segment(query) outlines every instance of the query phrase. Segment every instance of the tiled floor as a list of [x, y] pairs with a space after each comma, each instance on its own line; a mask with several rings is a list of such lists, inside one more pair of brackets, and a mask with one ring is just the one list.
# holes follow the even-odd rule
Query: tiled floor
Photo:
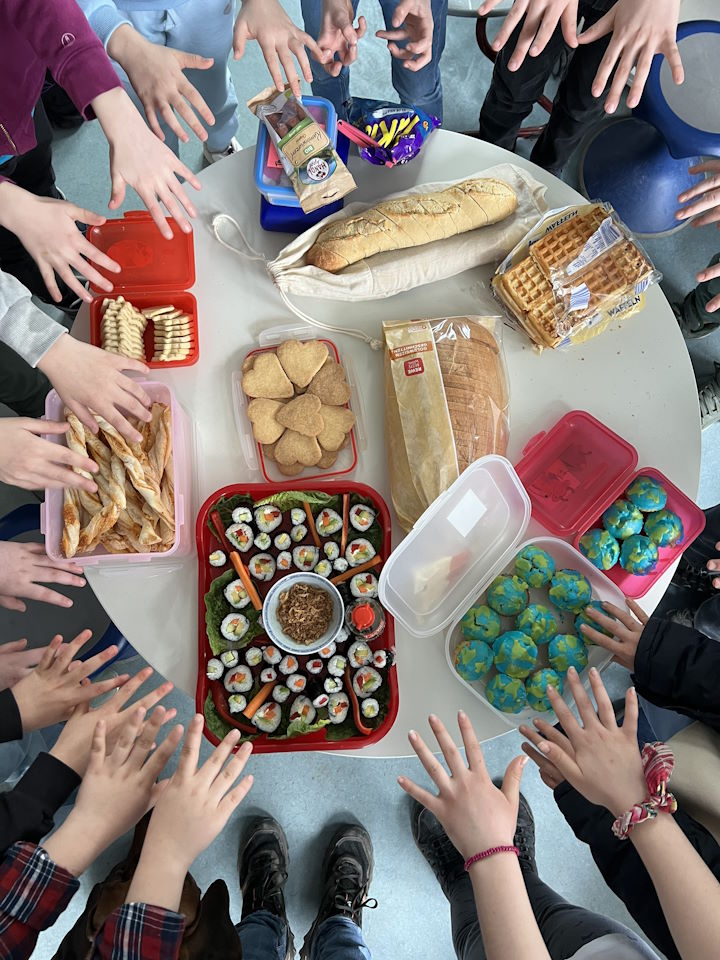
[[[286, 826], [292, 859], [288, 893], [289, 911], [296, 938], [303, 936], [315, 912], [323, 834], [343, 818], [359, 819], [370, 829], [375, 846], [377, 866], [373, 891], [380, 908], [366, 917], [367, 939], [376, 956], [391, 956], [397, 960], [431, 956], [436, 960], [449, 960], [453, 955], [446, 904], [430, 872], [414, 848], [408, 826], [407, 805], [395, 781], [400, 772], [426, 780], [417, 762], [389, 760], [365, 761], [312, 753], [252, 759], [256, 783], [248, 802], [213, 845], [196, 863], [193, 871], [202, 888], [221, 875], [230, 887], [234, 914], [240, 915], [235, 863], [241, 817], [257, 808], [270, 811]], [[538, 832], [538, 861], [542, 875], [569, 899], [627, 922], [627, 914], [602, 881], [586, 849], [576, 842], [533, 769], [526, 771], [524, 789], [535, 810]], [[472, 20], [450, 19], [443, 67], [446, 127], [458, 130], [473, 129], [491, 70], [475, 49]], [[58, 139], [55, 152], [58, 182], [70, 199], [102, 212], [109, 196], [106, 146], [96, 125], [88, 124], [72, 136]], [[99, 635], [108, 621], [87, 587], [69, 613], [33, 604], [24, 617], [0, 611], [0, 638], [27, 635], [34, 644], [46, 641], [56, 630], [68, 635], [89, 624]], [[672, 298], [690, 288], [695, 271], [717, 250], [717, 232], [709, 228], [698, 231], [685, 230], [666, 239], [647, 242], [648, 251], [664, 274], [667, 292]], [[381, 44], [368, 39], [361, 47], [361, 56], [352, 73], [354, 94], [393, 98], [386, 52]], [[51, 958], [59, 938], [80, 911], [87, 890], [123, 852], [127, 841], [120, 841], [84, 876], [82, 890], [55, 929], [42, 935], [35, 956]], [[717, 426], [704, 434], [700, 503], [705, 506], [720, 500], [720, 482], [717, 469], [720, 439]], [[242, 63], [231, 65], [241, 101], [267, 84], [264, 65], [257, 47], [250, 45]], [[500, 773], [519, 749], [519, 737], [511, 734], [487, 744], [486, 757], [491, 774]], [[720, 356], [720, 333], [692, 348], [698, 371], [707, 372], [714, 356]], [[252, 145], [257, 122], [241, 107], [238, 137], [244, 146]], [[0, 515], [29, 498], [0, 485]], [[184, 694], [174, 694], [168, 699], [177, 707], [180, 720], [187, 721], [194, 706]], [[369, 34], [379, 27], [379, 6], [362, 0], [362, 9], [369, 21]], [[201, 155], [196, 140], [182, 150], [183, 158], [197, 170]], [[611, 668], [612, 685], [619, 691], [626, 686], [626, 675], [618, 668]], [[299, 17], [299, 1], [284, 3], [292, 16]], [[693, 15], [704, 7], [702, 0], [687, 3]], [[139, 201], [129, 198], [124, 209], [136, 208]]]

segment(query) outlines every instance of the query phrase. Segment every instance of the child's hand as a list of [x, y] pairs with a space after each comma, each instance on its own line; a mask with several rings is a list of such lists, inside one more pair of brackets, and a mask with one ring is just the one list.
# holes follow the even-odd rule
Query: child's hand
[[581, 726], [563, 699], [552, 686], [548, 685], [547, 694], [566, 736], [555, 730], [552, 740], [538, 740], [538, 748], [555, 766], [563, 777], [590, 802], [605, 807], [617, 817], [645, 798], [648, 792], [637, 741], [638, 701], [633, 687], [627, 690], [623, 726], [618, 728], [611, 702], [597, 670], [590, 669], [590, 682], [597, 705], [597, 712], [586, 693], [575, 669], [571, 667], [566, 675], [582, 721]]
[[[577, 47], [577, 16], [578, 0], [515, 0], [491, 45], [494, 51], [500, 51], [508, 41], [519, 23], [524, 18], [523, 26], [516, 45], [508, 63], [508, 68], [512, 71], [518, 70], [528, 54], [532, 57], [538, 56], [545, 48], [560, 23], [565, 42], [572, 48]], [[486, 0], [477, 11], [479, 16], [485, 16], [497, 6], [501, 0]]]
[[[131, 709], [126, 706], [134, 695], [153, 673], [152, 668], [146, 667], [121, 686], [114, 695], [95, 708], [91, 708], [89, 700], [79, 704], [72, 712], [50, 753], [83, 777], [89, 758], [93, 734], [98, 721], [104, 720], [108, 750], [112, 749], [120, 732], [126, 723]], [[143, 708], [147, 714], [173, 689], [173, 683], [166, 681], [131, 706]], [[176, 709], [164, 709], [164, 722], [168, 722], [176, 716]]]
[[635, 601], [627, 598], [626, 603], [631, 613], [627, 610], [623, 610], [608, 602], [603, 602], [603, 608], [617, 619], [604, 615], [597, 609], [592, 606], [585, 608], [586, 615], [604, 629], [612, 633], [611, 637], [584, 624], [580, 628], [581, 633], [590, 641], [612, 653], [614, 661], [633, 672], [635, 668], [635, 656], [643, 630], [649, 619], [647, 615]]
[[[0, 607], [24, 613], [27, 608], [23, 598], [36, 600], [67, 608], [73, 605], [73, 600], [41, 584], [55, 583], [83, 588], [85, 581], [82, 576], [83, 568], [70, 560], [54, 561], [49, 559], [42, 544], [0, 541]], [[34, 656], [40, 651], [27, 651]]]
[[[26, 649], [27, 645], [27, 639], [21, 639], [16, 641], [0, 644], [0, 691], [13, 686], [31, 673], [33, 668], [39, 663], [45, 653], [45, 648]], [[0, 597], [0, 605], [4, 598]]]
[[160, 125], [158, 113], [181, 142], [188, 142], [189, 136], [175, 115], [181, 116], [199, 139], [204, 142], [208, 135], [199, 118], [211, 127], [215, 122], [214, 115], [203, 98], [183, 72], [188, 69], [206, 70], [212, 67], [214, 60], [188, 53], [148, 41], [128, 23], [118, 27], [112, 34], [107, 46], [108, 55], [120, 64], [127, 74], [131, 84], [143, 106], [150, 128], [161, 141], [165, 142], [165, 136]]
[[117, 655], [117, 647], [113, 646], [85, 661], [72, 661], [75, 656], [92, 635], [91, 631], [85, 630], [67, 644], [62, 644], [62, 636], [56, 635], [45, 650], [42, 659], [36, 668], [14, 686], [12, 691], [18, 707], [24, 732], [39, 729], [67, 719], [75, 707], [126, 683], [129, 676], [125, 674], [105, 681], [85, 684], [81, 682]]
[[501, 791], [495, 787], [486, 769], [481, 748], [469, 719], [464, 713], [459, 712], [458, 722], [467, 758], [467, 765], [440, 719], [431, 715], [429, 722], [450, 771], [449, 775], [416, 731], [411, 731], [409, 737], [410, 743], [425, 769], [439, 790], [438, 797], [406, 778], [399, 777], [398, 782], [402, 789], [432, 812], [444, 828], [448, 836], [464, 859], [490, 847], [512, 844], [516, 826], [522, 769], [527, 761], [525, 757], [515, 758], [507, 768]]
[[[432, 40], [434, 27], [430, 0], [400, 0], [395, 9], [392, 19], [393, 29], [376, 31], [376, 37], [386, 40], [391, 57], [404, 61], [403, 66], [407, 69], [416, 72], [429, 63], [432, 58]], [[407, 40], [403, 47], [398, 45]]]
[[612, 38], [592, 84], [592, 93], [597, 99], [602, 95], [614, 70], [614, 76], [605, 103], [605, 111], [612, 114], [617, 108], [624, 88], [634, 67], [635, 73], [627, 100], [627, 106], [632, 109], [639, 104], [654, 56], [660, 52], [666, 57], [675, 83], [680, 85], [684, 79], [684, 71], [676, 40], [676, 33], [679, 16], [680, 0], [617, 0], [610, 11], [580, 35], [579, 44], [591, 43], [612, 32]]
[[367, 25], [364, 16], [359, 16], [356, 27], [353, 23], [354, 13], [349, 0], [323, 0], [321, 26], [318, 44], [324, 56], [323, 67], [331, 76], [338, 76], [344, 66], [350, 66], [357, 58], [358, 41], [366, 34]]
[[[56, 444], [42, 438], [41, 434], [63, 435], [69, 429], [67, 424], [20, 417], [0, 417], [0, 481], [26, 490], [74, 488], [95, 492], [97, 488], [93, 481], [75, 472], [73, 468], [93, 473], [98, 471], [97, 464], [89, 458], [80, 455], [61, 444]], [[58, 340], [70, 339], [63, 334]]]
[[58, 303], [62, 297], [55, 278], [55, 273], [85, 302], [91, 302], [92, 295], [74, 274], [73, 269], [104, 291], [112, 291], [113, 285], [90, 264], [95, 263], [111, 273], [120, 273], [120, 266], [90, 243], [77, 227], [76, 221], [92, 225], [103, 225], [106, 218], [64, 200], [36, 196], [10, 182], [2, 182], [0, 186], [0, 205], [3, 209], [1, 222], [16, 235], [37, 265], [47, 288], [53, 299]]
[[148, 759], [164, 719], [164, 711], [159, 707], [145, 724], [145, 710], [137, 706], [127, 718], [114, 747], [107, 747], [105, 720], [98, 721], [94, 734], [90, 762], [73, 809], [63, 824], [43, 846], [53, 861], [78, 876], [113, 842], [133, 827], [161, 794], [165, 783], [156, 784], [156, 779], [162, 771], [182, 736], [182, 726], [175, 727]]
[[243, 56], [247, 40], [257, 40], [273, 81], [280, 92], [284, 89], [281, 65], [293, 93], [297, 97], [301, 96], [300, 80], [293, 59], [295, 58], [306, 81], [312, 82], [312, 74], [305, 48], [309, 50], [314, 59], [323, 62], [325, 56], [313, 38], [295, 26], [277, 0], [243, 0], [240, 12], [235, 22], [233, 44], [235, 61]]
[[[548, 757], [534, 749], [526, 743], [522, 743], [521, 747], [523, 751], [538, 767], [540, 776], [545, 785], [553, 790], [562, 783], [565, 779], [555, 764], [550, 761]], [[551, 742], [557, 742], [553, 738], [562, 736], [553, 726], [537, 717], [533, 721], [537, 731], [523, 724], [519, 728], [520, 733], [537, 746], [545, 739]]]
[[149, 368], [142, 362], [114, 354], [80, 341], [69, 335], [62, 335], [38, 362], [38, 367], [46, 375], [65, 404], [89, 430], [98, 434], [98, 425], [92, 411], [96, 412], [113, 425], [120, 433], [131, 441], [140, 442], [142, 436], [129, 421], [127, 414], [149, 423], [151, 399], [137, 381], [126, 375], [123, 371], [147, 374]]

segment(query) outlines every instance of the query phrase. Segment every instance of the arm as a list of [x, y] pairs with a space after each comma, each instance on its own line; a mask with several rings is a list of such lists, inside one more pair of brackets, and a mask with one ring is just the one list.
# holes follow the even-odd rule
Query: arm
[[111, 38], [119, 26], [130, 23], [119, 11], [116, 3], [111, 0], [77, 0], [78, 5], [82, 10], [92, 29], [108, 52], [112, 56], [108, 48]]
[[[34, 368], [52, 345], [68, 331], [65, 327], [52, 319], [32, 303], [30, 291], [13, 276], [0, 270], [0, 340], [12, 349]], [[3, 209], [4, 190], [21, 190], [4, 180], [0, 185], [0, 211]], [[0, 212], [0, 225], [6, 226], [5, 219]]]
[[54, 818], [59, 808], [65, 804], [72, 793], [80, 785], [81, 779], [76, 772], [51, 754], [41, 753], [12, 790], [0, 793], [0, 850], [5, 851], [14, 843], [21, 840], [37, 843], [54, 827]]

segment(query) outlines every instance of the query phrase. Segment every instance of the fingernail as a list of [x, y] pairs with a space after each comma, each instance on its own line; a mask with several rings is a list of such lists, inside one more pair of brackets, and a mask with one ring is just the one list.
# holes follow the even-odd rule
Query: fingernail
[[467, 715], [466, 714], [463, 710], [459, 710], [458, 715], [459, 718], [462, 719], [466, 719]]
[[436, 722], [438, 718], [437, 717], [436, 715], [431, 713], [429, 716], [429, 721], [432, 722]]
[[571, 666], [568, 670], [568, 675], [577, 676], [577, 672], [575, 668], [576, 667]]
[[590, 671], [590, 674], [594, 677], [600, 676], [599, 675], [597, 669], [594, 667], [592, 667]]
[[413, 740], [417, 738], [417, 732], [413, 729], [411, 729], [408, 734], [409, 740]]
[[72, 599], [66, 598], [65, 597], [63, 604], [63, 606], [67, 608], [72, 607], [73, 603]]
[[527, 756], [523, 756], [520, 760], [520, 761], [519, 765], [522, 770], [527, 763], [529, 758]]

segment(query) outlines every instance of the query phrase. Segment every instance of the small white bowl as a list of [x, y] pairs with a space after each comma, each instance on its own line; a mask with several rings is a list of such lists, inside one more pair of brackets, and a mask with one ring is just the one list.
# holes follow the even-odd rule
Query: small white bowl
[[[345, 612], [343, 601], [337, 587], [325, 578], [313, 573], [298, 572], [281, 577], [270, 589], [264, 600], [262, 614], [265, 630], [272, 643], [285, 652], [300, 656], [312, 655], [333, 642], [343, 628]], [[312, 644], [305, 645], [297, 643], [285, 635], [278, 620], [277, 611], [280, 594], [290, 589], [292, 585], [299, 583], [309, 584], [325, 591], [330, 595], [333, 602], [333, 614], [330, 625], [323, 635]]]

